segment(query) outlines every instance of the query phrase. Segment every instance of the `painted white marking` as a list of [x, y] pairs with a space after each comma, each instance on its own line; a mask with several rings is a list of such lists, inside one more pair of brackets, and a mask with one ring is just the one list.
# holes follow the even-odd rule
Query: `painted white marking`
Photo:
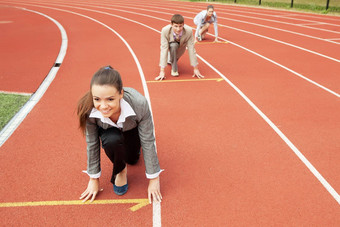
[[161, 204], [158, 202], [153, 202], [153, 227], [161, 227]]
[[318, 22], [317, 23], [313, 23], [299, 24], [297, 25], [304, 26], [314, 26], [319, 25], [323, 25], [326, 23]]
[[[37, 90], [31, 97], [27, 102], [11, 120], [6, 125], [0, 132], [0, 148], [4, 144], [7, 139], [11, 136], [16, 129], [39, 101], [55, 77], [60, 67], [53, 67], [50, 71], [47, 76]], [[18, 7], [14, 7], [19, 9], [24, 10], [41, 15], [47, 18], [57, 25], [61, 33], [62, 38], [62, 42], [59, 54], [58, 55], [59, 63], [61, 63], [66, 53], [67, 45], [67, 36], [66, 32], [63, 27], [59, 22], [45, 14], [35, 11]]]

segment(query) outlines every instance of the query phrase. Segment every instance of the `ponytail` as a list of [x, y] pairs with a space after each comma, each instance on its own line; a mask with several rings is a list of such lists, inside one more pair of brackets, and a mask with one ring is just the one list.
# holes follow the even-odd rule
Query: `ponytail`
[[90, 91], [89, 91], [79, 100], [77, 109], [77, 113], [79, 120], [79, 127], [83, 133], [85, 133], [86, 125], [87, 118], [88, 118], [91, 111], [94, 106], [93, 104], [92, 95]]

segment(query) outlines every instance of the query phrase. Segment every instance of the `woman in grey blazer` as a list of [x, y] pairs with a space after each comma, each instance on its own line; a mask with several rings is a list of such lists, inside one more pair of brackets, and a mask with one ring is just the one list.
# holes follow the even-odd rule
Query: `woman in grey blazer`
[[127, 164], [133, 165], [139, 160], [141, 146], [143, 150], [143, 154], [146, 170], [146, 177], [150, 180], [148, 188], [148, 193], [149, 201], [161, 201], [162, 197], [160, 191], [159, 175], [162, 171], [159, 165], [156, 149], [152, 116], [146, 98], [134, 89], [132, 88], [123, 87], [122, 81], [119, 72], [115, 70], [110, 66], [106, 66], [99, 69], [94, 75], [91, 81], [90, 90], [79, 100], [77, 112], [80, 126], [86, 137], [87, 147], [87, 173], [90, 178], [87, 188], [81, 195], [80, 199], [84, 202], [92, 197], [91, 202], [94, 200], [99, 191], [99, 178], [101, 174], [100, 161], [100, 142], [106, 154], [113, 164], [113, 170], [111, 180], [114, 190], [117, 195], [122, 195], [126, 193], [128, 189], [127, 174]]

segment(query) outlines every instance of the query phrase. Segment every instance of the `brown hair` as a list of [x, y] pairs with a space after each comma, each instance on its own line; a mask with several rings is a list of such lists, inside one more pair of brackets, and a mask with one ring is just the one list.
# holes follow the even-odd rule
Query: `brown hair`
[[213, 5], [209, 5], [207, 6], [207, 10], [208, 12], [210, 8], [214, 10], [214, 6]]
[[86, 122], [92, 109], [94, 108], [93, 102], [93, 98], [92, 94], [91, 89], [93, 85], [107, 85], [114, 86], [117, 90], [121, 94], [123, 88], [123, 84], [119, 72], [114, 69], [110, 66], [106, 66], [101, 68], [93, 75], [90, 85], [90, 90], [79, 100], [77, 109], [77, 113], [79, 120], [79, 128], [85, 133], [86, 126]]
[[178, 14], [174, 14], [171, 19], [171, 24], [175, 23], [176, 24], [182, 24], [184, 23], [184, 19], [182, 15]]

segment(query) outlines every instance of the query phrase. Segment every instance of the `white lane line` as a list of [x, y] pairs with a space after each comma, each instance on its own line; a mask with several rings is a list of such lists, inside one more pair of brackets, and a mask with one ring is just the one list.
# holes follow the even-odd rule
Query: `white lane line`
[[[25, 118], [27, 115], [34, 107], [39, 101], [46, 91], [54, 79], [60, 67], [53, 66], [44, 80], [35, 93], [31, 97], [27, 102], [19, 111], [0, 132], [0, 148], [5, 142], [13, 133]], [[57, 25], [60, 31], [62, 39], [62, 42], [59, 54], [55, 63], [61, 64], [66, 54], [67, 46], [68, 41], [66, 32], [61, 24], [57, 21], [49, 16], [39, 12], [19, 7], [14, 7], [16, 8], [41, 15], [47, 18]]]
[[326, 39], [329, 40], [340, 40], [340, 38], [329, 38], [331, 39]]
[[[312, 18], [320, 20], [334, 21], [337, 22], [340, 20], [337, 18], [336, 18], [337, 16], [328, 15], [324, 15], [312, 14], [314, 13], [310, 14], [301, 12], [300, 13], [290, 14], [286, 14], [290, 17], [299, 17]], [[301, 20], [305, 20], [309, 21], [309, 19], [294, 18], [292, 19]], [[276, 17], [280, 17], [282, 16], [278, 16], [271, 14], [266, 14], [269, 16]], [[330, 24], [331, 25], [340, 26], [336, 24], [335, 24]], [[330, 23], [326, 22], [322, 22], [325, 23]], [[285, 16], [284, 14], [283, 16]]]
[[153, 227], [161, 227], [161, 206], [160, 202], [153, 202]]
[[[251, 101], [245, 94], [228, 79], [208, 62], [198, 55], [197, 55], [200, 59], [218, 74], [245, 100], [269, 125], [280, 137], [291, 149], [305, 165], [312, 173], [339, 204], [340, 204], [340, 196], [318, 171], [316, 169], [305, 157], [292, 142], [288, 139], [270, 119]], [[94, 11], [100, 13], [105, 14], [124, 19], [123, 17], [105, 12], [95, 10], [87, 9], [81, 8], [89, 11]], [[143, 26], [148, 28], [150, 27], [139, 22], [137, 24], [143, 25]], [[136, 22], [136, 21], [130, 19], [124, 18], [129, 21]], [[73, 8], [79, 8], [77, 7], [70, 7]], [[160, 31], [157, 32], [160, 33]], [[155, 207], [155, 202], [154, 205]]]
[[[295, 72], [295, 71], [276, 62], [258, 53], [240, 45], [225, 39], [221, 38], [220, 37], [221, 40], [229, 42], [229, 43], [238, 47], [257, 56], [274, 64], [284, 69], [301, 78], [332, 94], [333, 95], [340, 98], [340, 94], [339, 94], [324, 86], [306, 77], [299, 73]], [[170, 21], [164, 19], [144, 14], [119, 9], [120, 12], [125, 12], [130, 13], [135, 15], [139, 15], [152, 18], [155, 19], [168, 22]], [[89, 9], [80, 7], [76, 7], [67, 5], [62, 6], [74, 8], [91, 11], [109, 15], [113, 15], [113, 16], [122, 18], [124, 18], [117, 15], [115, 15], [105, 12], [92, 9]], [[148, 28], [158, 32], [156, 29], [149, 27], [151, 26], [144, 25], [139, 22], [130, 20], [131, 19], [125, 18], [123, 19], [128, 20], [129, 20], [135, 23], [148, 27]], [[96, 5], [96, 8], [103, 8], [111, 10], [116, 10], [118, 9], [107, 7], [97, 7]], [[186, 18], [193, 19], [189, 17], [188, 17], [184, 17]], [[213, 34], [209, 33], [207, 34], [211, 35]], [[169, 13], [164, 13], [167, 14], [171, 14]], [[338, 61], [340, 60], [335, 59]]]
[[319, 22], [315, 23], [311, 23], [299, 24], [297, 25], [304, 26], [314, 26], [321, 25], [325, 25], [325, 23]]

